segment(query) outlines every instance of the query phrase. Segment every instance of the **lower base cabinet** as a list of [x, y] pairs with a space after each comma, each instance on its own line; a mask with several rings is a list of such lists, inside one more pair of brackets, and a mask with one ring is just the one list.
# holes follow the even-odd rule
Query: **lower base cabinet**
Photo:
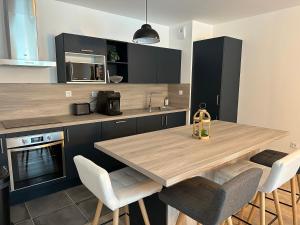
[[65, 128], [65, 149], [66, 169], [66, 173], [67, 179], [71, 179], [78, 178], [78, 174], [73, 158], [77, 155], [81, 155], [89, 159], [98, 165], [110, 172], [124, 167], [124, 165], [118, 161], [102, 152], [94, 148], [94, 143], [102, 140], [101, 129], [101, 123], [94, 123], [90, 124], [87, 124], [71, 126]]
[[186, 125], [186, 112], [178, 112], [176, 113], [170, 113], [165, 115], [165, 128], [172, 128]]
[[186, 125], [186, 112], [177, 112], [175, 113], [171, 113], [158, 115], [142, 117], [137, 118], [137, 132], [138, 134], [155, 131], [182, 126]]
[[6, 148], [5, 141], [5, 137], [2, 135], [0, 135], [0, 166], [1, 168], [5, 167], [3, 168], [8, 169], [7, 151]]
[[118, 138], [128, 136], [137, 134], [136, 133], [136, 118], [129, 118], [131, 119], [126, 119], [111, 121], [103, 122], [102, 125], [102, 140], [106, 140]]

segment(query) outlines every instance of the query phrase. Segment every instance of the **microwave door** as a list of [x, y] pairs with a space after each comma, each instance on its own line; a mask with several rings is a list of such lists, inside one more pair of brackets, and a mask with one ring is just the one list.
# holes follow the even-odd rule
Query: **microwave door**
[[92, 80], [92, 66], [90, 64], [78, 63], [72, 63], [71, 69], [72, 81], [85, 81]]

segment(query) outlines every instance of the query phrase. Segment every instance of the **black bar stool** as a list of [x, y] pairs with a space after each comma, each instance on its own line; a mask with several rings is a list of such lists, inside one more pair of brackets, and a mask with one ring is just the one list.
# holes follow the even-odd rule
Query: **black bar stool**
[[253, 168], [246, 171], [235, 177], [229, 181], [221, 185], [202, 177], [196, 177], [186, 180], [166, 189], [159, 193], [159, 198], [165, 203], [176, 209], [180, 212], [177, 221], [176, 225], [181, 225], [187, 215], [198, 222], [198, 224], [211, 225], [217, 225], [227, 220], [228, 224], [232, 224], [231, 216], [238, 212], [247, 204], [251, 201], [257, 190], [263, 171], [260, 169]]

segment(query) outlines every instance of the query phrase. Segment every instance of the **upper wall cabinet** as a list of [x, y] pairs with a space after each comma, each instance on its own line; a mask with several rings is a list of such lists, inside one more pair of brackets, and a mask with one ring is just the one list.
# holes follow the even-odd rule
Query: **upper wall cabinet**
[[129, 65], [128, 76], [128, 82], [131, 83], [180, 83], [181, 59], [181, 51], [172, 49], [154, 47], [150, 46], [141, 45], [133, 44], [128, 44], [128, 61]]
[[106, 55], [106, 40], [99, 38], [90, 37], [77, 35], [69, 34], [65, 34], [65, 33], [61, 35], [63, 35], [64, 47], [65, 52], [70, 52], [88, 54], [102, 55]]
[[158, 48], [157, 53], [158, 51], [158, 55], [157, 57], [158, 61], [157, 66], [157, 83], [180, 83], [181, 65], [181, 51], [179, 50], [170, 49], [162, 48]]
[[156, 48], [149, 46], [134, 44], [128, 44], [128, 82], [131, 83], [157, 83], [157, 62], [158, 48]]
[[[58, 83], [65, 83], [71, 81], [70, 77], [71, 69], [67, 71], [66, 56], [66, 52], [85, 54], [94, 55], [102, 55], [106, 56], [106, 70], [108, 70], [110, 75], [116, 75], [123, 76], [122, 83], [163, 83], [167, 84], [172, 83], [180, 83], [181, 61], [181, 51], [172, 49], [143, 45], [117, 41], [71, 34], [63, 33], [55, 37], [56, 47], [56, 55], [58, 79]], [[112, 57], [112, 55], [116, 55], [119, 57]], [[83, 57], [88, 57], [87, 55]]]

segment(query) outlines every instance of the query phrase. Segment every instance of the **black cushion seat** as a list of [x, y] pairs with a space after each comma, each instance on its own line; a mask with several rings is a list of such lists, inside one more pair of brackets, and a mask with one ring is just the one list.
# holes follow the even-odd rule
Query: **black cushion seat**
[[[251, 157], [250, 160], [251, 161], [255, 163], [263, 165], [268, 167], [272, 167], [273, 163], [283, 158], [289, 154], [287, 153], [278, 151], [269, 149], [267, 149]], [[300, 174], [300, 167], [297, 173], [298, 174]]]
[[222, 185], [221, 185], [202, 177], [195, 177], [181, 182], [163, 190], [159, 194], [159, 198], [164, 202], [202, 224], [209, 225], [218, 225], [229, 217], [236, 213], [246, 204], [251, 200], [256, 192], [262, 173], [262, 169], [249, 169]]

